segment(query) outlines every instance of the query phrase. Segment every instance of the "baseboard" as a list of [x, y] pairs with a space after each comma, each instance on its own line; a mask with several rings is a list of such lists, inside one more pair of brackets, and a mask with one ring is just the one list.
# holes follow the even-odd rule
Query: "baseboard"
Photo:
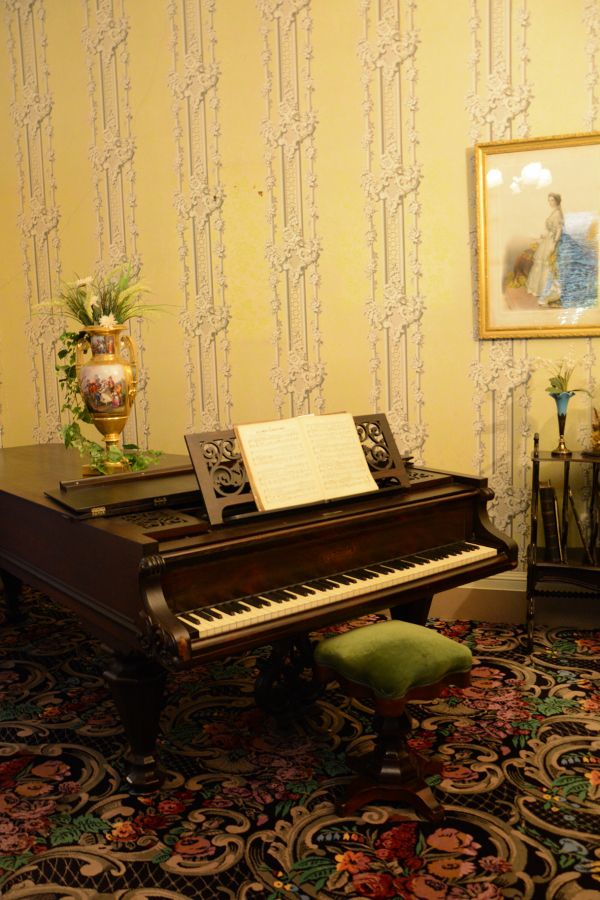
[[[444, 619], [463, 619], [524, 625], [526, 618], [526, 572], [512, 570], [461, 586], [434, 596], [430, 613], [432, 617]], [[541, 625], [598, 628], [597, 600], [590, 602], [589, 593], [573, 594], [573, 588], [558, 584], [550, 597], [540, 598], [536, 601], [535, 623]]]
[[468, 584], [463, 587], [466, 589], [489, 590], [498, 590], [508, 592], [516, 592], [523, 593], [526, 589], [526, 583], [527, 575], [525, 571], [519, 571], [513, 570], [508, 572], [500, 573], [488, 577]]

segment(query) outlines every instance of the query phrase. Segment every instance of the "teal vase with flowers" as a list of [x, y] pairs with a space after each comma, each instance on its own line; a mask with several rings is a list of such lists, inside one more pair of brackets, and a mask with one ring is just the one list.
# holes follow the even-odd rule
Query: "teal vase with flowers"
[[565, 436], [565, 431], [568, 407], [570, 399], [578, 392], [589, 393], [586, 388], [569, 388], [570, 379], [575, 367], [562, 362], [556, 365], [554, 373], [550, 378], [550, 383], [546, 390], [555, 401], [558, 421], [559, 439], [558, 444], [555, 449], [551, 451], [552, 456], [567, 458], [573, 454], [566, 445]]

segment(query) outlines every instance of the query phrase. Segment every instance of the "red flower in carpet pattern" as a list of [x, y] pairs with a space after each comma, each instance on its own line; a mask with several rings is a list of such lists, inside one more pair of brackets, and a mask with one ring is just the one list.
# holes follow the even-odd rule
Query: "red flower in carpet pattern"
[[397, 897], [395, 882], [392, 876], [386, 873], [372, 872], [364, 872], [354, 876], [352, 880], [352, 886], [357, 893], [362, 897], [374, 898], [372, 900], [384, 900]]
[[396, 856], [400, 858], [405, 858], [414, 856], [417, 832], [417, 827], [413, 822], [388, 829], [376, 842], [376, 847], [384, 848], [392, 852]]

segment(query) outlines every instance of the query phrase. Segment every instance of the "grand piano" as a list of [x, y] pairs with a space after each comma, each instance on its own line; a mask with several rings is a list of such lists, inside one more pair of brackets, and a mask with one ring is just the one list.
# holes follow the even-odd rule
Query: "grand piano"
[[0, 575], [5, 588], [6, 620], [16, 623], [21, 615], [20, 592], [23, 582], [37, 588], [74, 613], [89, 632], [111, 649], [112, 661], [105, 674], [129, 742], [126, 779], [132, 792], [152, 791], [162, 782], [156, 749], [164, 684], [169, 670], [186, 667], [268, 645], [273, 649], [257, 681], [256, 701], [277, 710], [285, 694], [308, 689], [302, 677], [310, 663], [311, 631], [377, 611], [390, 610], [392, 616], [424, 624], [434, 594], [517, 566], [517, 544], [492, 526], [485, 507], [493, 496], [486, 479], [417, 468], [400, 459], [384, 417], [354, 417], [378, 489], [373, 493], [270, 513], [257, 512], [232, 433], [187, 436], [189, 455], [164, 455], [157, 466], [142, 473], [82, 479], [80, 455], [57, 444], [0, 449]]

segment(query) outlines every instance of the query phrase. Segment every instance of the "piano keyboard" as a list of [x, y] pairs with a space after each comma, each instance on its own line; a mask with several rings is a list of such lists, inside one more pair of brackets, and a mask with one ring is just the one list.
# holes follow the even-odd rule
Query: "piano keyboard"
[[233, 600], [224, 601], [215, 605], [178, 613], [177, 618], [188, 627], [194, 639], [203, 639], [249, 626], [336, 603], [360, 595], [364, 595], [474, 563], [497, 555], [497, 549], [462, 541], [336, 574]]

